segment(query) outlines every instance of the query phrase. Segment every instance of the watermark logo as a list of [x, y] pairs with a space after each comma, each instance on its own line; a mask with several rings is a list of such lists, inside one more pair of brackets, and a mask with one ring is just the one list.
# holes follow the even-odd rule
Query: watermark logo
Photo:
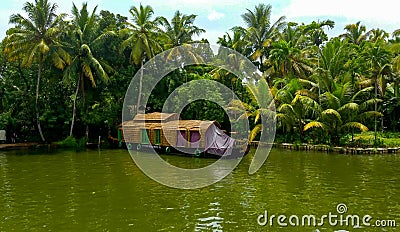
[[343, 214], [347, 212], [347, 210], [348, 210], [346, 205], [342, 203], [341, 203], [337, 205], [336, 209], [339, 214]]
[[[137, 113], [143, 113], [146, 108], [151, 97], [157, 97], [157, 93], [153, 92], [157, 84], [170, 73], [176, 70], [182, 70], [185, 66], [196, 65], [206, 65], [215, 67], [234, 75], [247, 85], [257, 102], [262, 128], [259, 141], [265, 145], [263, 149], [256, 150], [249, 168], [249, 174], [255, 173], [267, 159], [275, 137], [275, 105], [267, 84], [262, 78], [258, 69], [252, 62], [238, 52], [225, 47], [203, 43], [198, 43], [176, 47], [159, 54], [147, 62], [143, 66], [134, 76], [128, 88], [124, 101], [122, 117], [124, 135], [131, 133], [126, 125]], [[150, 147], [150, 155], [142, 155], [136, 151], [129, 150], [131, 157], [136, 164], [147, 176], [164, 185], [175, 188], [188, 189], [201, 188], [216, 183], [231, 173], [240, 162], [241, 158], [228, 160], [220, 159], [208, 166], [196, 169], [186, 169], [174, 166], [162, 159], [152, 147]], [[215, 81], [207, 79], [189, 81], [175, 90], [168, 98], [163, 107], [162, 113], [180, 113], [187, 105], [196, 100], [207, 100], [215, 103], [223, 109], [228, 116], [231, 123], [231, 131], [241, 131], [231, 137], [237, 140], [247, 141], [249, 137], [249, 120], [245, 117], [237, 118], [237, 112], [233, 113], [228, 109], [228, 104], [233, 101], [241, 102], [235, 93], [227, 87]], [[236, 107], [242, 110], [245, 116], [245, 107]], [[138, 109], [132, 110], [137, 105], [143, 106]], [[139, 126], [144, 127], [145, 121]]]
[[346, 204], [341, 203], [336, 206], [336, 212], [329, 212], [326, 214], [319, 216], [313, 214], [301, 215], [286, 215], [282, 214], [278, 215], [274, 214], [269, 215], [267, 210], [262, 214], [257, 217], [257, 221], [258, 225], [263, 226], [269, 225], [271, 227], [277, 226], [278, 227], [320, 227], [324, 226], [339, 227], [350, 227], [354, 228], [371, 227], [396, 227], [396, 221], [392, 219], [375, 219], [369, 215], [347, 214], [348, 210]]

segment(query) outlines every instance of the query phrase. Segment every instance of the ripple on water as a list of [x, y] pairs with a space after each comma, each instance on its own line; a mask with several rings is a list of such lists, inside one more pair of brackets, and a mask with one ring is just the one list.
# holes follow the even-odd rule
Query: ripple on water
[[[183, 190], [166, 187], [155, 182], [143, 174], [136, 166], [127, 152], [122, 150], [106, 150], [81, 152], [64, 151], [31, 155], [21, 150], [0, 153], [0, 231], [44, 231], [108, 231], [265, 231], [279, 231], [280, 228], [263, 228], [257, 225], [257, 216], [267, 210], [272, 214], [301, 215], [310, 214], [321, 215], [335, 211], [338, 203], [346, 203], [350, 213], [369, 214], [375, 218], [400, 220], [400, 176], [398, 172], [400, 165], [400, 155], [353, 156], [291, 151], [273, 150], [266, 164], [255, 174], [249, 175], [248, 170], [252, 154], [247, 155], [235, 170], [223, 180], [209, 187], [193, 190]], [[192, 162], [212, 163], [212, 160], [199, 160], [178, 156], [168, 156], [168, 160], [183, 167], [194, 167], [198, 164]], [[345, 231], [350, 229], [325, 226], [318, 231]], [[305, 231], [304, 228], [293, 228], [286, 231]]]

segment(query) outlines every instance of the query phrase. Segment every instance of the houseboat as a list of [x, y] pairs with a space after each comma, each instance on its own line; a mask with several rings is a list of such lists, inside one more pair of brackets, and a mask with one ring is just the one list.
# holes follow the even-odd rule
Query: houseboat
[[211, 156], [229, 158], [241, 156], [249, 151], [246, 141], [239, 141], [232, 138], [225, 134], [218, 122], [214, 121], [190, 120], [181, 120], [178, 114], [174, 113], [165, 113], [153, 112], [155, 113], [137, 114], [132, 120], [123, 122], [119, 130], [119, 134], [118, 139], [121, 144], [125, 143], [128, 149], [141, 150], [145, 150], [149, 148], [154, 148], [155, 150], [167, 153], [176, 153], [176, 152], [198, 156]]

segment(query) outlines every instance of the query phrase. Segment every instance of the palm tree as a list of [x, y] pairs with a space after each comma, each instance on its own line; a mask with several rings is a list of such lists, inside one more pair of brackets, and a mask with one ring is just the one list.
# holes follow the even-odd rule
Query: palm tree
[[386, 94], [387, 100], [384, 101], [383, 106], [383, 110], [384, 114], [389, 120], [385, 121], [389, 127], [390, 130], [394, 131], [398, 131], [400, 128], [400, 121], [398, 120], [399, 116], [398, 117], [400, 110], [400, 98], [399, 83], [400, 79], [397, 73], [397, 76], [388, 88]]
[[[159, 19], [151, 20], [154, 13], [152, 7], [148, 5], [144, 7], [140, 4], [139, 8], [135, 7], [131, 7], [130, 11], [129, 11], [132, 17], [132, 23], [128, 22], [127, 24], [127, 28], [121, 30], [121, 35], [126, 38], [121, 45], [121, 51], [129, 48], [131, 49], [130, 60], [133, 64], [143, 66], [145, 59], [150, 59], [158, 52], [162, 50], [160, 43], [157, 39], [160, 34], [160, 30], [157, 26], [159, 22]], [[143, 69], [141, 69], [139, 84], [138, 96], [136, 108], [136, 112], [138, 112], [140, 105], [142, 93], [143, 73]]]
[[165, 57], [167, 61], [175, 60], [176, 62], [180, 62], [179, 66], [181, 67], [180, 69], [173, 71], [174, 75], [169, 76], [166, 81], [169, 89], [175, 89], [173, 78], [181, 78], [182, 75], [185, 76], [185, 80], [187, 83], [187, 76], [181, 73], [186, 73], [183, 60], [185, 60], [188, 58], [192, 60], [196, 63], [200, 63], [204, 61], [202, 56], [198, 54], [195, 50], [190, 44], [196, 42], [193, 37], [205, 32], [205, 30], [198, 27], [193, 24], [197, 16], [193, 14], [189, 15], [185, 15], [178, 11], [176, 11], [170, 23], [165, 17], [160, 17], [157, 19], [163, 28], [163, 32], [161, 36], [162, 43], [165, 50], [169, 50]]
[[351, 68], [355, 68], [351, 64], [353, 57], [356, 57], [356, 49], [357, 51], [356, 45], [350, 44], [346, 41], [342, 41], [338, 38], [334, 38], [325, 44], [324, 44], [321, 50], [319, 50], [319, 61], [318, 63], [320, 68], [325, 71], [335, 80], [336, 80], [342, 75], [348, 72], [352, 72]]
[[35, 3], [27, 2], [25, 3], [23, 9], [26, 13], [28, 17], [18, 14], [11, 15], [9, 22], [17, 26], [7, 31], [7, 36], [5, 40], [5, 52], [9, 54], [9, 59], [22, 59], [21, 65], [24, 66], [30, 67], [35, 60], [38, 65], [38, 71], [36, 85], [36, 95], [35, 106], [37, 127], [42, 141], [45, 142], [45, 139], [41, 127], [39, 116], [39, 99], [40, 85], [42, 74], [44, 61], [50, 53], [57, 68], [63, 69], [69, 62], [68, 55], [59, 45], [57, 41], [58, 36], [62, 33], [60, 26], [65, 16], [65, 14], [56, 15], [57, 4], [53, 4], [45, 0], [35, 0]]
[[[74, 3], [71, 11], [73, 18], [70, 27], [68, 39], [70, 39], [69, 44], [71, 48], [70, 54], [72, 58], [72, 62], [70, 66], [68, 66], [64, 73], [64, 80], [73, 79], [77, 75], [78, 75], [73, 103], [73, 108], [72, 119], [70, 129], [70, 136], [72, 136], [76, 114], [76, 103], [80, 87], [82, 94], [83, 106], [86, 110], [86, 105], [85, 80], [89, 81], [92, 87], [96, 87], [96, 78], [98, 78], [105, 82], [109, 81], [106, 71], [112, 69], [105, 63], [96, 57], [93, 50], [96, 46], [100, 45], [106, 39], [116, 34], [114, 32], [110, 31], [102, 33], [98, 30], [98, 26], [96, 23], [96, 15], [97, 5], [90, 15], [87, 7], [87, 3], [83, 3], [80, 11]], [[88, 125], [86, 128], [86, 137], [88, 137]]]
[[361, 84], [362, 80], [359, 81], [357, 86], [352, 77], [353, 70], [349, 69], [348, 61], [354, 54], [354, 49], [346, 42], [335, 39], [328, 42], [320, 53], [321, 55], [321, 68], [318, 68], [308, 80], [316, 82], [312, 85], [317, 87], [318, 91], [319, 101], [322, 110], [318, 115], [317, 119], [308, 123], [304, 128], [305, 131], [311, 128], [321, 128], [329, 134], [332, 143], [337, 143], [341, 131], [347, 130], [351, 129], [352, 134], [354, 129], [359, 129], [366, 132], [369, 129], [361, 122], [372, 116], [377, 116], [382, 115], [376, 111], [368, 111], [370, 105], [378, 101], [375, 98], [371, 99], [371, 92], [374, 87], [361, 88], [357, 93], [357, 89], [362, 86]]
[[268, 70], [270, 72], [270, 76], [282, 77], [286, 77], [292, 78], [296, 76], [302, 78], [309, 76], [313, 71], [316, 61], [315, 57], [317, 53], [316, 50], [317, 47], [309, 42], [310, 41], [307, 34], [311, 29], [304, 25], [297, 26], [297, 23], [289, 22], [280, 35], [280, 40], [273, 42], [272, 41], [269, 59], [266, 60], [264, 64], [268, 65], [272, 68]]
[[[337, 111], [333, 109], [325, 109], [321, 114], [318, 120], [307, 123], [304, 127], [304, 132], [312, 128], [320, 128], [327, 132], [332, 144], [337, 145], [339, 140], [340, 132], [345, 129], [352, 129], [357, 128], [364, 132], [369, 130], [364, 124], [359, 122], [355, 121], [343, 123], [341, 114]], [[352, 107], [351, 111], [358, 111], [359, 106], [355, 103], [349, 105], [349, 107]]]
[[246, 86], [251, 98], [252, 102], [258, 106], [253, 106], [253, 104], [247, 104], [239, 100], [232, 100], [228, 106], [228, 110], [235, 113], [235, 114], [239, 114], [238, 120], [245, 119], [250, 117], [254, 117], [254, 126], [249, 135], [249, 142], [253, 141], [257, 135], [262, 131], [270, 130], [268, 124], [275, 120], [275, 106], [273, 98], [268, 90], [268, 84], [264, 78], [262, 78], [257, 81], [256, 85], [252, 80]]
[[315, 100], [308, 96], [304, 96], [297, 92], [294, 97], [290, 103], [284, 103], [280, 105], [277, 109], [277, 113], [276, 117], [284, 123], [288, 129], [288, 131], [295, 129], [299, 132], [300, 140], [303, 141], [304, 139], [304, 128], [307, 122], [307, 119], [312, 118], [320, 112], [321, 112], [321, 106]]
[[237, 29], [239, 28], [232, 28], [231, 30], [233, 34], [226, 33], [223, 37], [219, 37], [217, 43], [221, 45], [222, 46], [227, 47], [236, 51], [244, 55], [246, 55], [247, 54], [246, 49], [246, 43], [245, 39], [246, 33], [242, 30]]
[[272, 47], [273, 48], [270, 53], [269, 61], [273, 64], [276, 72], [279, 72], [281, 77], [290, 76], [292, 77], [295, 76], [304, 78], [305, 77], [312, 72], [313, 69], [311, 59], [307, 57], [307, 53], [306, 49], [302, 50], [293, 46], [292, 41], [280, 40], [276, 42], [273, 42]]
[[350, 24], [345, 26], [346, 33], [340, 35], [339, 37], [345, 39], [346, 39], [351, 43], [353, 43], [359, 45], [364, 41], [367, 40], [367, 39], [371, 32], [370, 31], [366, 32], [366, 28], [364, 25], [360, 25], [361, 22], [360, 21], [354, 24]]
[[351, 88], [346, 88], [345, 86], [351, 86], [350, 81], [343, 86], [336, 86], [335, 92], [326, 92], [320, 95], [321, 102], [321, 106], [324, 110], [320, 112], [318, 118], [308, 123], [304, 127], [304, 131], [314, 128], [320, 128], [328, 133], [331, 143], [336, 145], [338, 144], [341, 132], [348, 131], [350, 130], [352, 135], [355, 128], [364, 132], [368, 131], [368, 127], [361, 123], [371, 117], [382, 116], [382, 114], [376, 111], [370, 111], [369, 106], [375, 102], [375, 99], [368, 99], [365, 94], [370, 92], [372, 88], [365, 88], [360, 90], [354, 94]]
[[307, 34], [308, 39], [311, 43], [312, 44], [318, 47], [323, 43], [323, 42], [328, 40], [328, 36], [327, 35], [323, 29], [324, 27], [328, 27], [329, 29], [333, 28], [335, 24], [334, 21], [330, 20], [325, 20], [321, 22], [317, 22], [313, 21], [311, 24], [304, 26], [303, 31], [306, 36]]
[[375, 43], [381, 40], [384, 42], [389, 38], [389, 33], [381, 29], [377, 28], [378, 29], [372, 29], [370, 32], [369, 37], [369, 41], [373, 43]]
[[179, 56], [180, 52], [178, 47], [180, 46], [189, 44], [193, 42], [193, 36], [199, 36], [200, 34], [205, 32], [205, 30], [198, 27], [194, 25], [194, 21], [197, 16], [193, 14], [189, 15], [185, 15], [178, 11], [177, 10], [171, 20], [171, 24], [165, 17], [159, 17], [158, 19], [160, 23], [164, 28], [164, 50], [172, 49], [168, 56], [168, 59], [171, 59], [171, 56]]
[[[374, 110], [378, 112], [378, 103], [377, 98], [379, 93], [382, 98], [385, 96], [386, 86], [386, 80], [387, 76], [391, 74], [391, 66], [392, 54], [387, 50], [382, 41], [378, 41], [377, 43], [368, 43], [365, 47], [364, 51], [362, 55], [365, 60], [368, 69], [366, 75], [370, 76], [372, 82], [374, 86], [375, 94], [375, 103]], [[377, 138], [377, 117], [375, 117], [374, 134], [375, 142]]]
[[246, 31], [246, 36], [247, 46], [249, 46], [251, 51], [250, 55], [251, 59], [257, 63], [260, 70], [265, 72], [264, 61], [268, 56], [270, 54], [268, 49], [272, 43], [278, 36], [280, 30], [284, 28], [285, 22], [284, 24], [285, 17], [283, 16], [279, 18], [276, 22], [272, 23], [271, 20], [271, 16], [272, 6], [270, 5], [260, 4], [255, 7], [254, 11], [247, 9], [246, 13], [242, 15], [242, 19], [243, 19], [247, 27], [246, 29], [240, 28], [236, 28]]
[[[338, 95], [347, 94], [355, 89], [357, 81], [357, 77], [356, 73], [358, 67], [356, 57], [358, 56], [356, 45], [350, 44], [346, 41], [343, 41], [338, 38], [333, 38], [329, 42], [325, 43], [319, 51], [318, 65], [319, 67], [315, 69], [312, 75], [308, 77], [308, 80], [314, 83], [315, 88], [311, 90], [318, 95], [328, 92], [332, 93], [339, 92]], [[319, 102], [321, 103], [321, 98], [318, 98]]]
[[397, 37], [400, 36], [400, 29], [396, 29], [392, 34], [393, 37]]
[[[237, 30], [236, 31], [234, 27], [232, 30], [233, 34], [232, 36], [228, 33], [219, 38], [217, 43], [224, 47], [226, 47], [236, 51], [242, 54], [246, 53], [245, 48], [246, 50], [246, 42], [244, 39], [245, 34], [242, 30]], [[242, 85], [242, 80], [232, 73], [226, 70], [227, 67], [219, 67], [212, 70], [210, 74], [212, 74], [213, 79], [218, 80], [222, 83], [227, 86], [231, 86], [232, 91], [234, 91], [234, 85]], [[217, 56], [223, 64], [229, 64], [232, 70], [240, 70], [244, 68], [245, 64], [242, 59], [232, 52], [229, 52], [225, 49], [220, 49], [218, 56]]]

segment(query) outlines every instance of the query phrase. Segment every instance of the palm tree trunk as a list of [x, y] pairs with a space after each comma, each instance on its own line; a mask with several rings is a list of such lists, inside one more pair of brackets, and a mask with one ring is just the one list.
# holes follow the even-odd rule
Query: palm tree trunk
[[39, 118], [39, 110], [38, 106], [39, 98], [39, 93], [41, 76], [43, 61], [43, 54], [40, 54], [39, 61], [38, 75], [37, 79], [36, 92], [36, 99], [35, 104], [36, 118], [38, 130], [41, 138], [44, 143], [45, 141], [45, 139], [43, 135]]
[[[73, 131], [75, 119], [76, 113], [76, 103], [78, 92], [79, 92], [80, 82], [81, 77], [79, 77], [78, 80], [76, 89], [74, 98], [73, 103], [73, 111], [71, 124], [69, 137], [70, 136], [73, 136]], [[82, 77], [82, 74], [81, 75]]]
[[144, 60], [142, 57], [141, 64], [141, 70], [139, 83], [138, 98], [136, 108], [137, 113], [139, 113], [139, 109], [141, 100], [142, 90], [143, 72], [143, 66]]
[[82, 100], [84, 109], [86, 109], [86, 98], [85, 89], [84, 89], [85, 87], [84, 82], [83, 75], [81, 75], [81, 86], [80, 84], [82, 95]]
[[86, 125], [85, 134], [86, 142], [90, 141], [89, 140], [89, 125]]
[[304, 134], [303, 135], [304, 132], [303, 127], [301, 121], [299, 124], [300, 137], [300, 141], [303, 142]]
[[[376, 77], [375, 82], [375, 94], [374, 109], [376, 113], [377, 111], [377, 93], [378, 95], [377, 90], [377, 83], [378, 79]], [[374, 120], [375, 118], [374, 127], [374, 142], [376, 146], [377, 143], [377, 118], [375, 115]]]
[[[86, 105], [86, 100], [85, 87], [84, 83], [83, 74], [81, 76], [81, 86], [82, 96], [83, 108], [85, 111], [86, 116], [88, 113], [88, 109]], [[89, 138], [89, 127], [90, 126], [86, 125], [85, 130], [85, 136], [87, 142]]]

